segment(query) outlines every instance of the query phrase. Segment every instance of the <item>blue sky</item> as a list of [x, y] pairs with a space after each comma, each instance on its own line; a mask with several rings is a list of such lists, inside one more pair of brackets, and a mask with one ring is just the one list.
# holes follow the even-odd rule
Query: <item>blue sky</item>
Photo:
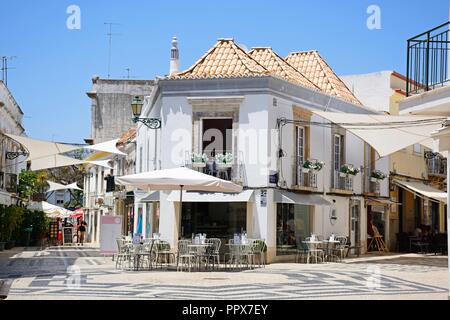
[[[113, 22], [121, 24], [113, 26], [113, 41], [111, 78], [124, 78], [127, 74], [126, 68], [131, 68], [131, 76], [137, 79], [152, 79], [157, 75], [166, 75], [169, 67], [170, 42], [173, 35], [178, 36], [182, 69], [189, 67], [194, 62], [221, 37], [233, 37], [237, 42], [250, 48], [254, 46], [270, 46], [284, 57], [290, 52], [311, 49], [318, 49], [338, 74], [351, 74], [393, 69], [405, 73], [406, 39], [447, 21], [449, 9], [449, 0], [434, 0], [425, 2], [421, 0], [361, 0], [233, 1], [159, 1], [137, 0], [120, 1], [104, 0], [42, 0], [38, 1], [22, 0], [1, 0], [0, 23], [0, 55], [19, 57], [10, 62], [9, 87], [25, 113], [25, 127], [28, 135], [36, 138], [68, 142], [81, 142], [90, 135], [90, 100], [85, 93], [90, 90], [92, 74], [107, 77], [108, 53], [107, 27], [103, 22]], [[74, 4], [81, 8], [81, 30], [70, 30], [66, 27], [67, 7]], [[366, 12], [369, 5], [378, 5], [381, 10], [381, 30], [369, 30], [365, 24], [369, 16]]]

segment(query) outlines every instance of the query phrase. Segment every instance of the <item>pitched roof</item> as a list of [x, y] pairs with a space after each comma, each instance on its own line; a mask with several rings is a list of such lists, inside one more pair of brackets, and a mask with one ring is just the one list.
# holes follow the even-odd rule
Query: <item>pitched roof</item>
[[286, 61], [300, 72], [323, 91], [328, 94], [336, 96], [342, 99], [361, 106], [362, 104], [335, 73], [320, 55], [319, 52], [314, 50], [315, 51], [310, 51], [290, 53], [286, 59]]
[[219, 39], [216, 44], [201, 57], [195, 64], [185, 71], [176, 74], [169, 78], [205, 78], [228, 77], [259, 76], [269, 74], [269, 72], [261, 65], [250, 57], [243, 49], [236, 45], [233, 39]]
[[136, 128], [133, 127], [133, 128], [128, 129], [120, 138], [117, 143], [117, 145], [121, 146], [126, 144], [128, 142], [133, 141], [136, 137]]
[[266, 48], [259, 47], [257, 48], [252, 48], [248, 53], [251, 57], [262, 65], [272, 74], [283, 78], [288, 80], [313, 89], [320, 90], [318, 87], [305, 77], [302, 73], [297, 70], [282, 58], [273, 51], [272, 48]]

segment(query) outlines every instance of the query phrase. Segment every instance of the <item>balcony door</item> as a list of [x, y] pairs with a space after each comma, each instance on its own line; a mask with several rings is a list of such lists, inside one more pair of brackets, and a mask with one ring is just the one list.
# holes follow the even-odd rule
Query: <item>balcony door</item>
[[214, 158], [216, 154], [221, 153], [225, 153], [227, 152], [232, 153], [232, 132], [233, 118], [203, 118], [202, 121], [202, 139], [201, 143], [203, 152], [210, 158]]
[[296, 129], [296, 152], [297, 174], [297, 185], [303, 185], [304, 183], [304, 176], [301, 169], [305, 160], [305, 128], [303, 127], [297, 126]]

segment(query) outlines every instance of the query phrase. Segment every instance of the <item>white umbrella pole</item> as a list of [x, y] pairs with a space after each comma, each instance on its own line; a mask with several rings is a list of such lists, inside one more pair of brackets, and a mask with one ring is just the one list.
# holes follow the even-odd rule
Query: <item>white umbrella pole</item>
[[179, 217], [177, 217], [181, 220], [179, 220], [181, 224], [182, 218], [182, 197], [183, 185], [180, 185], [180, 196], [179, 211]]

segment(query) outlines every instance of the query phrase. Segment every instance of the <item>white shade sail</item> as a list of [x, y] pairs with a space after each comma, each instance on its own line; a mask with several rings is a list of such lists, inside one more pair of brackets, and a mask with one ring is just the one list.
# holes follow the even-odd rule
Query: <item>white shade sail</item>
[[[186, 202], [253, 202], [253, 190], [245, 190], [239, 193], [218, 193], [203, 192], [183, 191], [183, 201]], [[174, 202], [179, 201], [180, 197], [180, 191], [172, 191], [166, 200]], [[145, 202], [143, 198], [142, 202]]]
[[295, 193], [287, 191], [281, 190], [275, 190], [274, 195], [274, 202], [278, 203], [299, 204], [310, 205], [329, 206], [333, 205], [329, 201], [325, 200], [322, 196], [313, 194], [305, 194]]
[[109, 164], [109, 161], [111, 160], [97, 160], [93, 161], [86, 161], [86, 163], [88, 163], [98, 166], [104, 167], [109, 169], [113, 169], [112, 168]]
[[414, 144], [422, 144], [432, 147], [433, 145], [431, 135], [432, 132], [440, 128], [445, 118], [432, 116], [402, 116], [380, 115], [337, 113], [332, 112], [312, 111], [317, 115], [333, 123], [338, 124], [366, 142], [377, 151], [380, 157], [383, 157], [401, 150]]
[[446, 203], [447, 199], [447, 193], [438, 189], [432, 187], [421, 182], [415, 181], [408, 181], [394, 180], [393, 182], [399, 186], [406, 189], [414, 194]]
[[87, 162], [86, 161], [73, 158], [57, 154], [54, 155], [45, 157], [39, 159], [35, 159], [31, 161], [31, 165], [30, 170], [35, 171], [53, 168], [63, 167], [67, 166], [83, 164]]
[[76, 182], [73, 183], [68, 185], [65, 185], [47, 180], [47, 184], [48, 183], [50, 187], [47, 191], [48, 192], [56, 191], [61, 190], [70, 190], [68, 189], [82, 190], [82, 189], [78, 187]]
[[86, 149], [105, 152], [120, 155], [125, 155], [127, 154], [119, 150], [116, 146], [119, 139], [115, 139], [113, 140], [89, 146], [85, 146], [85, 150]]
[[67, 144], [63, 144], [41, 140], [33, 139], [26, 137], [9, 134], [5, 134], [5, 135], [18, 142], [26, 149], [29, 154], [28, 159], [29, 160], [39, 159], [47, 156], [54, 155], [80, 149], [80, 147], [78, 146]]
[[153, 171], [118, 177], [115, 178], [116, 184], [133, 186], [145, 190], [178, 190], [182, 185], [184, 190], [220, 192], [242, 192], [242, 186], [237, 185], [229, 181], [226, 181], [210, 175], [205, 174], [183, 167], [182, 168], [178, 168]]
[[45, 201], [41, 201], [43, 202], [31, 202], [26, 208], [30, 210], [41, 211], [45, 213], [50, 217], [55, 217], [68, 218], [73, 212], [64, 208], [51, 204]]

